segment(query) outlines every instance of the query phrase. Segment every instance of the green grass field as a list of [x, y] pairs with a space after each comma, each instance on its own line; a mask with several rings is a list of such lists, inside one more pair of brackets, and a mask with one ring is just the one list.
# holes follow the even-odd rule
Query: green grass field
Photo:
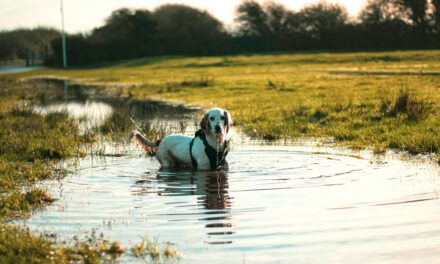
[[[391, 147], [411, 153], [432, 153], [440, 156], [440, 51], [410, 51], [405, 52], [348, 53], [305, 53], [249, 55], [214, 57], [160, 57], [126, 61], [92, 67], [65, 70], [59, 69], [50, 69], [5, 76], [0, 79], [0, 218], [0, 262], [22, 263], [31, 261], [42, 263], [80, 261], [98, 262], [113, 252], [119, 255], [118, 244], [95, 240], [92, 244], [79, 241], [74, 247], [62, 247], [44, 238], [31, 235], [29, 231], [4, 224], [16, 217], [25, 217], [31, 210], [45, 205], [53, 200], [45, 190], [35, 186], [38, 181], [54, 177], [64, 172], [53, 169], [53, 164], [58, 160], [79, 155], [81, 146], [87, 139], [80, 136], [77, 128], [65, 114], [36, 115], [25, 108], [16, 107], [19, 101], [35, 100], [40, 92], [28, 85], [17, 83], [17, 79], [32, 77], [63, 77], [86, 83], [120, 84], [119, 94], [139, 98], [151, 98], [200, 105], [205, 108], [220, 106], [231, 110], [236, 124], [252, 136], [268, 139], [307, 137], [333, 138], [335, 142], [354, 148], [369, 148], [380, 153]], [[133, 254], [144, 254], [145, 248], [134, 248]]]
[[212, 57], [166, 57], [146, 58], [84, 68], [64, 70], [58, 69], [38, 71], [13, 76], [17, 78], [36, 76], [51, 76], [66, 77], [87, 83], [101, 83], [124, 84], [121, 92], [139, 98], [152, 98], [175, 101], [198, 105], [207, 108], [214, 106], [224, 107], [232, 111], [236, 124], [253, 136], [268, 139], [304, 137], [318, 137], [333, 138], [335, 142], [355, 148], [369, 148], [381, 153], [388, 148], [403, 150], [413, 153], [440, 153], [440, 114], [440, 51], [407, 51], [402, 52], [340, 53], [301, 53], [245, 55]]

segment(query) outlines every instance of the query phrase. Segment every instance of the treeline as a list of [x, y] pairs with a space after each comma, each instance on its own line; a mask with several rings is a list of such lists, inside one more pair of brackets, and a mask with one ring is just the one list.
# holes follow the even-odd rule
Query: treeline
[[[222, 54], [231, 52], [230, 43], [230, 36], [226, 31], [222, 23], [208, 13], [185, 5], [164, 5], [152, 12], [145, 10], [133, 10], [125, 8], [114, 11], [106, 20], [105, 26], [94, 29], [89, 35], [79, 34], [67, 37], [67, 60], [69, 65], [80, 65], [105, 61], [156, 55], [169, 55], [173, 54], [188, 55], [207, 55]], [[57, 64], [61, 63], [61, 39], [57, 39], [52, 44], [55, 54], [53, 63]]]
[[368, 0], [357, 18], [350, 18], [345, 8], [341, 5], [322, 2], [307, 6], [296, 12], [287, 9], [283, 6], [274, 2], [267, 2], [262, 5], [254, 1], [245, 1], [237, 8], [237, 21], [239, 25], [236, 34], [241, 49], [248, 49], [255, 51], [302, 50], [318, 49], [329, 50], [366, 50], [389, 49], [423, 49], [440, 47], [440, 0], [372, 0]]
[[49, 28], [41, 27], [33, 29], [19, 29], [11, 31], [0, 31], [0, 61], [9, 61], [26, 58], [26, 53], [38, 51], [38, 55], [44, 58], [47, 54], [51, 53], [51, 41], [57, 38], [61, 34], [57, 30]]
[[[305, 7], [297, 11], [290, 10], [278, 3], [271, 1], [261, 3], [254, 0], [244, 0], [236, 9], [236, 26], [229, 30], [217, 19], [208, 13], [189, 6], [172, 4], [162, 6], [152, 11], [141, 9], [135, 10], [123, 8], [115, 11], [107, 18], [104, 26], [97, 28], [86, 34], [69, 35], [67, 39], [68, 65], [81, 65], [106, 61], [125, 59], [147, 56], [180, 54], [178, 55], [212, 55], [248, 52], [261, 52], [307, 50], [366, 50], [389, 49], [431, 49], [440, 47], [440, 0], [368, 0], [357, 18], [351, 18], [343, 6], [322, 1]], [[51, 42], [54, 53], [49, 62], [55, 65], [61, 65], [61, 40], [58, 38]]]

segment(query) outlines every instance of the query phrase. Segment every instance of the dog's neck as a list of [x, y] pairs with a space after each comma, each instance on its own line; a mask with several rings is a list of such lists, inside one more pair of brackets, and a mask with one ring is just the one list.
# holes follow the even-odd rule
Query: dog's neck
[[206, 140], [211, 147], [217, 150], [222, 151], [224, 151], [223, 150], [225, 146], [225, 135], [223, 134], [214, 134], [206, 133]]

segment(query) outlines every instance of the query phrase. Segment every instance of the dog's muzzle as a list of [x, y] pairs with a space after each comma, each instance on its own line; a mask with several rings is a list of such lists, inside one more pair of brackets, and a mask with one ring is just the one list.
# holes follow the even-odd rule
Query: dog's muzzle
[[218, 134], [222, 132], [222, 129], [220, 125], [216, 125], [214, 128], [215, 128], [215, 133]]

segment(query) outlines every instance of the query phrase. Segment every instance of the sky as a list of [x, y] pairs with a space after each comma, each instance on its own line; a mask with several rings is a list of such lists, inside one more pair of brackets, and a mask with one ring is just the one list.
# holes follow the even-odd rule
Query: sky
[[[106, 17], [108, 17], [113, 10], [123, 7], [134, 8], [140, 8], [152, 10], [161, 5], [168, 3], [177, 3], [189, 5], [207, 11], [220, 20], [227, 26], [231, 26], [233, 23], [235, 9], [242, 0], [63, 0], [64, 6], [64, 16], [65, 30], [70, 33], [76, 33], [80, 32], [85, 33], [95, 28], [103, 25]], [[48, 26], [57, 28], [61, 27], [60, 0], [0, 0], [0, 30], [9, 30], [21, 27], [31, 28], [39, 26]], [[356, 16], [364, 5], [365, 0], [326, 0], [329, 2], [335, 2], [344, 5], [347, 9], [350, 15]], [[292, 10], [297, 10], [305, 5], [318, 2], [320, 0], [275, 0], [274, 2], [280, 3]]]

